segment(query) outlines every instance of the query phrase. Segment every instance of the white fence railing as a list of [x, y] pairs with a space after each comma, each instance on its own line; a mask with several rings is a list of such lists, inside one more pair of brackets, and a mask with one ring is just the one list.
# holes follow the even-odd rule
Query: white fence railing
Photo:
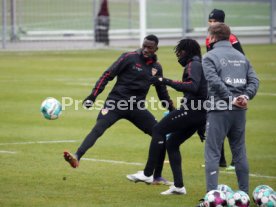
[[[109, 0], [111, 25], [108, 32], [111, 46], [118, 45], [122, 46], [137, 45], [142, 38], [141, 34], [148, 34], [153, 33], [162, 39], [166, 39], [169, 45], [169, 39], [175, 40], [185, 37], [194, 37], [200, 40], [205, 38], [207, 27], [207, 16], [211, 9], [218, 8], [225, 10], [226, 14], [226, 23], [230, 25], [232, 32], [237, 35], [241, 40], [243, 37], [246, 43], [273, 43], [275, 38], [276, 22], [276, 0], [242, 0], [238, 1], [234, 0], [230, 1], [220, 0], [155, 0], [148, 1], [135, 0]], [[95, 47], [94, 19], [100, 0], [87, 0], [85, 5], [81, 2], [61, 0], [56, 0], [54, 5], [48, 0], [41, 0], [39, 4], [36, 0], [21, 1], [23, 0], [2, 0], [1, 8], [2, 12], [1, 19], [2, 24], [1, 31], [2, 49], [16, 48], [16, 46], [23, 42], [25, 46], [29, 43], [31, 48], [36, 42], [44, 46], [43, 41], [54, 41], [57, 45], [61, 42], [68, 41], [84, 41], [92, 42], [91, 47]], [[239, 9], [243, 5], [247, 5], [246, 14], [242, 13], [238, 13]], [[139, 2], [146, 2], [146, 6], [140, 7], [146, 9], [142, 13], [139, 9]], [[141, 14], [145, 15], [144, 18], [138, 18]], [[254, 41], [254, 39], [259, 37], [259, 41]]]

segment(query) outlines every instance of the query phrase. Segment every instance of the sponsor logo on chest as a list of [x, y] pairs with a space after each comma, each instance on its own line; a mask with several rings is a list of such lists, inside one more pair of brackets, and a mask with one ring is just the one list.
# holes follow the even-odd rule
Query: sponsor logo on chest
[[222, 66], [223, 67], [227, 67], [228, 65], [230, 66], [239, 67], [243, 64], [246, 64], [246, 61], [242, 60], [228, 60], [224, 58], [222, 58], [221, 57], [220, 62]]
[[138, 63], [134, 64], [136, 65], [133, 65], [132, 69], [133, 69], [139, 72], [143, 71], [142, 65]]

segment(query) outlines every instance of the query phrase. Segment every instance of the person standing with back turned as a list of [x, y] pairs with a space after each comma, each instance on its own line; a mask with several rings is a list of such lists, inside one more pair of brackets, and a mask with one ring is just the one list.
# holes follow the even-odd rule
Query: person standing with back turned
[[[225, 19], [225, 14], [223, 10], [217, 9], [213, 9], [210, 13], [208, 19], [208, 25], [210, 26], [217, 23], [224, 23]], [[227, 167], [227, 162], [226, 162], [224, 150], [224, 143], [222, 146], [220, 162], [219, 161], [219, 166], [222, 167], [226, 167], [226, 170], [234, 170], [235, 168], [234, 163], [232, 158], [231, 163], [228, 167]], [[244, 54], [244, 52], [241, 45], [239, 40], [238, 39], [235, 35], [231, 33], [229, 39], [230, 42], [233, 47], [234, 48], [243, 54]], [[206, 48], [207, 52], [211, 50], [213, 48], [213, 44], [215, 43], [210, 43], [209, 38], [209, 36], [207, 36], [206, 39]]]
[[[218, 23], [208, 27], [210, 42], [214, 45], [213, 49], [203, 56], [203, 71], [208, 84], [208, 97], [213, 104], [207, 114], [205, 153], [205, 171], [207, 192], [216, 189], [218, 184], [219, 163], [221, 152], [221, 148], [226, 135], [228, 138], [234, 162], [239, 189], [247, 193], [249, 189], [249, 170], [246, 151], [245, 139], [246, 112], [248, 100], [252, 99], [256, 95], [259, 85], [259, 81], [250, 63], [243, 54], [234, 49], [229, 41], [229, 37], [231, 33], [229, 27], [223, 23]], [[203, 207], [205, 202], [201, 199], [201, 203], [196, 207]]]

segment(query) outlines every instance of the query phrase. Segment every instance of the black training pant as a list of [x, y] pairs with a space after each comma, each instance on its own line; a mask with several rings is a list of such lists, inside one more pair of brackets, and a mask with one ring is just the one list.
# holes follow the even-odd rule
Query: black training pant
[[[160, 162], [158, 161], [164, 145], [166, 142], [166, 147], [168, 152], [169, 158], [170, 163], [173, 174], [174, 180], [174, 185], [177, 187], [182, 187], [184, 186], [183, 182], [181, 160], [180, 145], [193, 135], [199, 127], [206, 125], [206, 110], [186, 110], [183, 108], [173, 111], [163, 118], [153, 129], [152, 138], [148, 160], [148, 165], [144, 168], [144, 173], [148, 176], [152, 174], [155, 164]], [[171, 134], [167, 138], [165, 136]]]
[[[125, 119], [129, 121], [134, 124], [134, 125], [145, 133], [151, 136], [153, 127], [157, 122], [154, 116], [147, 110], [142, 110], [135, 108], [131, 110], [121, 110], [117, 109], [111, 110], [104, 108], [99, 112], [96, 124], [89, 134], [88, 134], [79, 148], [76, 153], [79, 159], [83, 156], [88, 149], [92, 147], [100, 136], [110, 127], [117, 121], [121, 119]], [[166, 149], [164, 146], [160, 153], [160, 159], [157, 164], [155, 168], [154, 174], [154, 178], [161, 177], [163, 167], [163, 163], [165, 158]]]

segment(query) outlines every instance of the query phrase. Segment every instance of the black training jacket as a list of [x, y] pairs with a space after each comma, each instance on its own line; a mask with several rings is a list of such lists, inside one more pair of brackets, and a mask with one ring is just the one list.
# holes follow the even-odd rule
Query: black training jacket
[[[96, 98], [104, 89], [108, 82], [112, 80], [117, 77], [116, 83], [106, 99], [109, 100], [113, 100], [117, 101], [122, 100], [129, 100], [131, 96], [136, 96], [135, 101], [145, 100], [147, 94], [149, 90], [151, 83], [152, 74], [156, 69], [157, 71], [156, 75], [163, 76], [162, 69], [161, 65], [157, 61], [156, 55], [152, 58], [144, 58], [141, 52], [141, 48], [139, 50], [132, 52], [123, 53], [102, 75], [97, 82], [95, 86], [92, 91], [92, 94], [96, 100]], [[168, 110], [173, 110], [174, 108], [172, 100], [171, 100], [165, 85], [155, 85], [158, 96], [160, 100], [166, 100], [169, 104]]]
[[184, 72], [182, 77], [182, 81], [175, 81], [167, 79], [166, 84], [170, 86], [176, 90], [184, 93], [184, 96], [188, 101], [193, 100], [206, 100], [207, 98], [207, 82], [204, 76], [201, 60], [198, 56], [194, 56], [194, 57], [190, 59], [185, 67]]

